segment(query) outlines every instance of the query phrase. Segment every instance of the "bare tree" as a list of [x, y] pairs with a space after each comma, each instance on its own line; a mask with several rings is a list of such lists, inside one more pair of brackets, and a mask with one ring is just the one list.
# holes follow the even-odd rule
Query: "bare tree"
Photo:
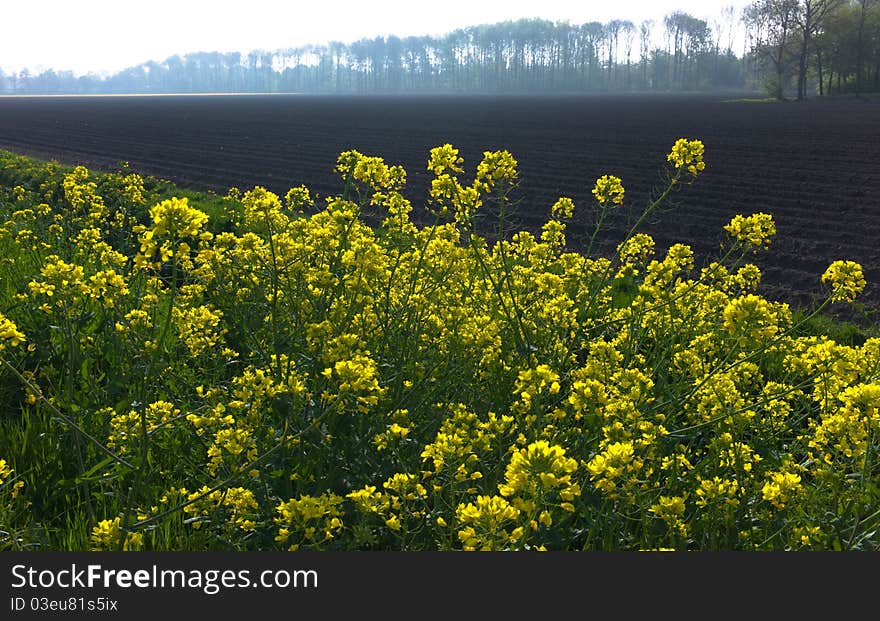
[[624, 50], [626, 61], [626, 88], [631, 89], [631, 55], [636, 33], [635, 25], [630, 20], [625, 20], [621, 22], [621, 29], [624, 39]]
[[642, 74], [642, 88], [648, 88], [648, 67], [650, 55], [651, 34], [654, 24], [653, 20], [643, 20], [639, 27], [640, 53], [640, 58]]
[[743, 19], [750, 32], [752, 43], [751, 53], [755, 56], [759, 66], [763, 64], [768, 65], [766, 75], [765, 87], [776, 99], [783, 99], [791, 65], [797, 33], [797, 16], [799, 0], [757, 0], [745, 9]]
[[869, 11], [880, 4], [880, 0], [858, 0], [858, 34], [857, 45], [856, 68], [856, 96], [861, 96], [863, 85], [863, 75], [865, 56], [866, 22]]
[[618, 41], [622, 28], [623, 20], [611, 20], [604, 26], [606, 38], [607, 50], [608, 74], [608, 79], [609, 87], [613, 86], [616, 79], [616, 73], [618, 49]]
[[727, 5], [721, 8], [720, 27], [720, 33], [726, 40], [726, 53], [729, 55], [733, 53], [733, 46], [736, 29], [737, 17], [736, 9], [734, 5]]
[[843, 0], [799, 0], [797, 9], [795, 13], [795, 18], [800, 34], [800, 48], [798, 62], [797, 99], [802, 99], [806, 97], [808, 59], [811, 49], [812, 40], [823, 29], [827, 16], [842, 4]]

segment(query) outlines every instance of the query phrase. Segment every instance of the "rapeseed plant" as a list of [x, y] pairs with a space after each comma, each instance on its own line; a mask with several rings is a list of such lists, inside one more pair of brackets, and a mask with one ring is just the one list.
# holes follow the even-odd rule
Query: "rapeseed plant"
[[[668, 184], [606, 256], [592, 252], [608, 213], [624, 204], [624, 182], [610, 174], [595, 180], [590, 210], [560, 196], [540, 231], [506, 231], [510, 193], [519, 181], [516, 159], [508, 151], [485, 152], [468, 184], [464, 160], [450, 143], [430, 150], [426, 168], [433, 175], [426, 204], [434, 223], [415, 224], [403, 168], [350, 149], [335, 162], [343, 190], [319, 205], [305, 185], [289, 189], [283, 198], [259, 186], [217, 199], [228, 229], [220, 230], [198, 198], [158, 196], [149, 180], [127, 171], [107, 175], [14, 159], [18, 181], [0, 184], [0, 401], [13, 418], [1, 437], [0, 514], [6, 532], [31, 533], [40, 511], [63, 518], [41, 524], [47, 546], [104, 549], [394, 549], [531, 550], [558, 549], [877, 549], [880, 338], [846, 346], [826, 337], [801, 337], [790, 307], [759, 295], [762, 271], [753, 261], [777, 233], [771, 214], [736, 215], [724, 229], [730, 236], [717, 258], [702, 263], [688, 244], [672, 244], [663, 255], [641, 225], [682, 181], [695, 182], [706, 169], [702, 142], [682, 138], [668, 153]], [[834, 303], [853, 303], [867, 285], [861, 265], [841, 259], [820, 276], [829, 293], [815, 313]], [[571, 243], [567, 228], [581, 215], [595, 224], [585, 248]], [[496, 241], [480, 236], [476, 222], [493, 214], [499, 218]], [[62, 481], [77, 481], [66, 496], [43, 493]], [[16, 432], [56, 444], [16, 443]], [[364, 223], [367, 210], [380, 210], [379, 226]], [[53, 180], [33, 188], [28, 177]]]

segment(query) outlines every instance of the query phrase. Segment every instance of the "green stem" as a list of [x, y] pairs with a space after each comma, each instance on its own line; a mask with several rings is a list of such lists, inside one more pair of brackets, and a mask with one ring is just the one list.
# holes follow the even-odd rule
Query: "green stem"
[[112, 451], [82, 428], [71, 418], [62, 412], [59, 408], [43, 395], [41, 391], [26, 378], [21, 373], [4, 358], [0, 357], [0, 362], [13, 373], [32, 394], [36, 395], [37, 399], [48, 407], [57, 416], [64, 422], [79, 433], [83, 437], [93, 444], [100, 450], [111, 458], [115, 462], [132, 470], [136, 467]]
[[602, 203], [597, 223], [590, 238], [586, 251], [584, 253], [584, 257], [589, 257], [591, 253], [596, 238], [601, 228], [607, 213], [607, 203]]

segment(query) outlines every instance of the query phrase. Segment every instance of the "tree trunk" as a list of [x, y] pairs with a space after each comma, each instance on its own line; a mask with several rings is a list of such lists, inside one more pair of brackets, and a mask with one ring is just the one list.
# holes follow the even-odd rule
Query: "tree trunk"
[[821, 51], [817, 48], [816, 53], [818, 77], [819, 96], [821, 97], [824, 95], [823, 84], [823, 71], [821, 55]]
[[806, 98], [807, 62], [808, 38], [805, 31], [803, 38], [800, 52], [798, 76], [798, 92], [797, 96], [798, 100], [802, 100]]
[[781, 101], [784, 99], [784, 68], [781, 60], [777, 67], [777, 80], [774, 86], [775, 93], [774, 94], [775, 98]]
[[866, 15], [866, 0], [861, 0], [860, 5], [860, 15], [858, 33], [858, 41], [856, 65], [856, 96], [860, 98], [862, 87], [862, 79], [864, 55], [864, 30]]

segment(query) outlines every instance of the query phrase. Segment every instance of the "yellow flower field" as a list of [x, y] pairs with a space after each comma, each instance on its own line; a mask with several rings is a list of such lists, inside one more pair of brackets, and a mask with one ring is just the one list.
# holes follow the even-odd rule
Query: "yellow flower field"
[[[470, 178], [457, 149], [447, 143], [430, 151], [425, 167], [434, 175], [425, 205], [436, 220], [428, 226], [412, 222], [404, 168], [350, 149], [339, 156], [340, 193], [317, 204], [306, 187], [292, 188], [283, 198], [261, 187], [217, 196], [184, 192], [128, 171], [102, 173], [0, 154], [0, 548], [78, 550], [651, 550], [876, 550], [880, 541], [880, 339], [865, 329], [858, 342], [845, 343], [812, 328], [828, 305], [852, 303], [867, 285], [860, 265], [843, 257], [818, 275], [828, 299], [810, 315], [758, 295], [760, 253], [771, 251], [776, 225], [770, 213], [739, 214], [724, 229], [729, 236], [716, 257], [701, 259], [684, 243], [660, 253], [641, 225], [673, 193], [709, 174], [702, 141], [683, 138], [673, 144], [664, 168], [667, 184], [607, 257], [593, 253], [607, 213], [624, 203], [625, 180], [609, 174], [595, 180], [592, 205], [559, 197], [540, 233], [507, 230], [508, 197], [518, 181], [517, 159], [506, 151], [486, 152]], [[588, 245], [579, 249], [566, 242], [566, 225], [579, 218], [594, 225]], [[480, 235], [477, 217], [498, 219], [496, 240]], [[381, 223], [370, 228], [362, 216], [366, 209], [382, 212]]]

